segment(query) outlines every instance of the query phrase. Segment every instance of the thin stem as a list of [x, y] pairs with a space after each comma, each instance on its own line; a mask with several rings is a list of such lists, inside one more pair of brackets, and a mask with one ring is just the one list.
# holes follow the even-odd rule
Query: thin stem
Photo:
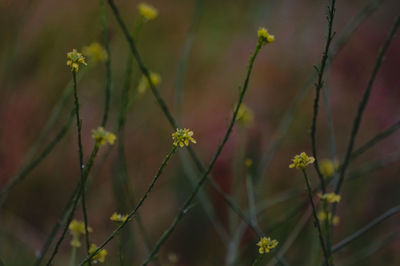
[[400, 212], [400, 205], [398, 205], [388, 210], [384, 213], [370, 222], [359, 230], [352, 234], [335, 245], [333, 246], [332, 251], [334, 253], [340, 250], [346, 246], [350, 243], [358, 238], [362, 235], [370, 230], [374, 227], [379, 224], [383, 221]]
[[72, 246], [70, 261], [70, 266], [75, 266], [76, 260], [76, 252], [77, 250], [75, 246]]
[[320, 243], [323, 253], [325, 260], [325, 265], [329, 266], [329, 262], [330, 260], [328, 250], [327, 252], [325, 242], [318, 217], [317, 216], [317, 210], [313, 200], [312, 189], [309, 178], [308, 177], [305, 169], [302, 169], [303, 174], [306, 182], [307, 190], [310, 203], [311, 203], [313, 216], [314, 220], [314, 224], [317, 228], [319, 236]]
[[326, 39], [325, 47], [323, 55], [321, 61], [320, 66], [316, 69], [318, 73], [318, 79], [315, 88], [316, 93], [314, 101], [313, 112], [312, 124], [311, 128], [311, 132], [312, 152], [315, 159], [314, 166], [319, 178], [321, 184], [322, 192], [325, 193], [326, 189], [325, 185], [325, 181], [321, 173], [319, 168], [317, 152], [316, 147], [316, 128], [319, 106], [320, 91], [323, 86], [324, 82], [323, 80], [325, 68], [327, 64], [330, 45], [333, 38], [334, 34], [332, 30], [335, 13], [335, 0], [331, 0], [331, 4], [328, 7], [328, 14], [327, 18], [328, 24], [328, 33]]
[[[280, 147], [289, 130], [289, 128], [294, 120], [296, 114], [301, 102], [309, 92], [312, 87], [313, 82], [317, 79], [318, 73], [313, 71], [311, 75], [306, 82], [298, 91], [290, 107], [282, 119], [278, 129], [267, 150], [262, 157], [261, 161], [254, 176], [256, 184], [260, 181], [262, 174], [264, 173], [275, 153]], [[339, 36], [330, 50], [328, 55], [329, 59], [326, 64], [329, 65], [332, 60], [345, 46], [349, 41], [353, 34], [366, 19], [374, 13], [383, 1], [384, 0], [370, 0], [360, 11], [346, 26]]]
[[[250, 77], [255, 59], [263, 44], [259, 41], [256, 47], [254, 52], [250, 58], [249, 64], [246, 77], [242, 88], [240, 92], [239, 99], [234, 111], [232, 119], [228, 127], [224, 137], [221, 143], [218, 147], [216, 152], [213, 157], [207, 169], [202, 176], [191, 194], [188, 198], [170, 226], [163, 234], [158, 241], [155, 246], [151, 253], [142, 265], [147, 265], [156, 255], [159, 249], [168, 238], [175, 229], [180, 220], [183, 218], [186, 213], [188, 208], [192, 204], [192, 200], [193, 201], [214, 165], [222, 151], [225, 145], [229, 138], [236, 120], [237, 114], [247, 89]], [[256, 230], [256, 232], [259, 237], [263, 234], [261, 231]]]
[[[46, 265], [50, 266], [56, 255], [61, 244], [64, 239], [69, 226], [74, 216], [75, 211], [80, 198], [82, 194], [82, 186], [84, 189], [86, 181], [89, 174], [95, 158], [98, 152], [99, 148], [100, 147], [96, 144], [93, 149], [90, 157], [87, 164], [86, 163], [84, 174], [84, 179], [79, 181], [77, 185], [77, 189], [79, 189], [78, 193], [74, 199], [72, 203], [71, 210], [68, 217], [67, 221], [65, 225], [62, 233], [58, 240], [54, 249]], [[82, 180], [83, 182], [83, 187], [82, 184]]]
[[[383, 58], [397, 30], [400, 25], [400, 15], [396, 19], [392, 29], [379, 53], [373, 70], [369, 81], [365, 91], [358, 108], [358, 111], [354, 120], [351, 134], [345, 157], [340, 171], [338, 182], [335, 187], [335, 193], [339, 194], [345, 175], [346, 170], [351, 158], [352, 151], [359, 128], [364, 111], [368, 102], [371, 91], [373, 85], [378, 72], [382, 63]], [[336, 211], [337, 203], [335, 203], [332, 208], [332, 215], [334, 215]]]
[[168, 162], [173, 155], [176, 151], [177, 147], [173, 146], [171, 150], [165, 158], [157, 172], [150, 185], [134, 209], [128, 214], [128, 218], [116, 228], [104, 242], [92, 253], [85, 258], [80, 264], [80, 266], [82, 266], [87, 262], [94, 256], [109, 243], [112, 239], [116, 237], [119, 233], [126, 225], [130, 220], [137, 212], [147, 198], [150, 193], [152, 190], [156, 182], [161, 175]]
[[351, 154], [351, 160], [353, 160], [372, 147], [384, 139], [392, 134], [398, 129], [400, 128], [400, 121], [398, 121], [390, 127], [374, 136], [374, 137], [367, 142]]
[[[127, 40], [130, 47], [131, 51], [135, 58], [141, 71], [147, 79], [151, 90], [156, 100], [167, 119], [171, 126], [174, 130], [179, 127], [160, 94], [158, 90], [155, 86], [150, 77], [149, 71], [143, 62], [136, 48], [135, 43], [128, 30], [113, 0], [107, 0]], [[239, 217], [243, 219], [245, 217], [244, 214], [233, 200], [225, 193], [219, 187], [212, 178], [209, 178], [209, 173], [206, 177], [218, 194], [222, 196], [226, 203], [237, 213]], [[189, 145], [188, 151], [191, 157], [194, 162], [198, 168], [200, 172], [204, 172], [205, 168], [202, 164], [196, 153], [192, 149]], [[252, 226], [250, 223], [249, 225], [251, 228]]]
[[[82, 206], [85, 228], [85, 238], [86, 242], [87, 252], [89, 254], [90, 245], [88, 227], [88, 221], [86, 204], [85, 195], [84, 173], [83, 148], [82, 144], [81, 135], [82, 122], [80, 118], [80, 107], [77, 89], [76, 71], [72, 71], [73, 79], [74, 95], [75, 111], [77, 128], [78, 144], [79, 163], [79, 167], [81, 179]], [[90, 266], [90, 262], [89, 265]]]
[[123, 266], [123, 252], [121, 234], [119, 234], [118, 237], [118, 242], [119, 256], [119, 260], [120, 266]]

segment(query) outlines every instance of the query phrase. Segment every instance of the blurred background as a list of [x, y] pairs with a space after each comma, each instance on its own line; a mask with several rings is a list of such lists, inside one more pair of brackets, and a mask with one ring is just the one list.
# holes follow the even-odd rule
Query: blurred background
[[[263, 47], [255, 63], [245, 101], [250, 117], [239, 122], [212, 172], [212, 176], [225, 192], [231, 195], [246, 213], [248, 209], [246, 178], [253, 178], [258, 222], [264, 233], [284, 243], [306, 211], [306, 199], [304, 180], [300, 172], [288, 168], [291, 158], [302, 151], [311, 154], [310, 131], [314, 93], [313, 66], [319, 64], [325, 44], [327, 1], [304, 0], [296, 1], [248, 1], [244, 0], [214, 1], [150, 0], [146, 3], [158, 8], [159, 14], [157, 18], [144, 24], [137, 38], [138, 49], [147, 67], [161, 76], [160, 93], [182, 126], [193, 130], [197, 144], [192, 146], [207, 166], [225, 132], [245, 76], [249, 57], [257, 44], [257, 28], [264, 25], [276, 39], [275, 43]], [[71, 73], [66, 64], [66, 53], [75, 48], [80, 49], [94, 42], [104, 43], [99, 13], [99, 1], [0, 0], [0, 188], [4, 188], [29, 160], [29, 153], [71, 79]], [[336, 33], [333, 43], [336, 52], [326, 73], [326, 89], [322, 97], [317, 130], [317, 149], [320, 158], [343, 160], [357, 107], [372, 71], [378, 52], [400, 11], [400, 4], [398, 0], [370, 1], [338, 1], [334, 27]], [[60, 216], [79, 178], [76, 129], [74, 120], [67, 133], [44, 160], [17, 185], [11, 190], [0, 211], [0, 258], [5, 265], [30, 265], [40, 250], [52, 227]], [[206, 182], [202, 195], [160, 251], [159, 262], [163, 265], [249, 265], [257, 255], [257, 236], [248, 228], [241, 226], [240, 220]], [[350, 163], [338, 211], [340, 222], [334, 229], [333, 244], [338, 242], [393, 206], [399, 204], [400, 135], [396, 132]], [[124, 136], [129, 186], [136, 199], [141, 197], [171, 146], [171, 135], [173, 131], [150, 91], [139, 95], [134, 93], [142, 76], [135, 62], [131, 75], [130, 96]], [[169, 225], [192, 190], [191, 176], [195, 181], [200, 175], [184, 150], [174, 156], [140, 212], [150, 248]], [[397, 122], [400, 117], [400, 82], [399, 78], [400, 38], [396, 33], [376, 79], [355, 146], [359, 147], [376, 135]], [[118, 173], [117, 142], [112, 148], [102, 148], [93, 167], [87, 197], [89, 224], [94, 229], [90, 239], [99, 245], [116, 226], [108, 219], [114, 211], [125, 213], [132, 209], [132, 204], [119, 204], [115, 180]], [[337, 265], [400, 265], [399, 217], [393, 217], [334, 255]], [[78, 85], [81, 108], [84, 155], [86, 161], [94, 144], [90, 131], [100, 125], [104, 110], [105, 63], [89, 63]], [[106, 5], [110, 35], [112, 80], [110, 117], [106, 129], [116, 133], [129, 47], [108, 5]], [[284, 259], [291, 265], [311, 265], [318, 251], [318, 241], [311, 221], [307, 220]], [[140, 265], [147, 255], [146, 243], [134, 219], [123, 233], [131, 236], [125, 243], [125, 265]], [[53, 127], [38, 147], [40, 152], [65, 124], [73, 107], [73, 98], [69, 97]], [[137, 1], [117, 0], [116, 4], [131, 31], [138, 17]], [[68, 265], [71, 252], [68, 233], [53, 265]], [[117, 241], [113, 241], [106, 247], [108, 255], [103, 265], [118, 265]], [[340, 48], [338, 42], [355, 21], [360, 24]], [[234, 252], [228, 247], [241, 227], [243, 234]], [[227, 240], [216, 230], [215, 223], [221, 224]], [[313, 184], [317, 186], [316, 172], [310, 167]], [[82, 211], [79, 205], [74, 218], [82, 220]], [[254, 163], [246, 169], [244, 162], [248, 157]], [[84, 256], [84, 247], [78, 250], [79, 262]], [[293, 116], [283, 120], [291, 111]]]

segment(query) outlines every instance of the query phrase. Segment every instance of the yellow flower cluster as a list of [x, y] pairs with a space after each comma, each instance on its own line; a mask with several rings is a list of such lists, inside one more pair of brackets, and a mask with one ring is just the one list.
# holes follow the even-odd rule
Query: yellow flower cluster
[[266, 28], [262, 27], [260, 27], [257, 33], [259, 42], [261, 42], [263, 44], [271, 43], [275, 41], [275, 39], [274, 35], [269, 34]]
[[259, 252], [260, 254], [269, 253], [271, 249], [275, 248], [278, 244], [278, 241], [276, 240], [271, 240], [271, 238], [269, 237], [261, 237], [260, 241], [257, 244], [258, 247], [259, 245]]
[[341, 196], [334, 193], [328, 193], [324, 194], [318, 193], [318, 197], [322, 200], [324, 200], [330, 203], [340, 202], [339, 201], [341, 200]]
[[293, 168], [295, 167], [298, 169], [305, 169], [306, 166], [315, 162], [315, 158], [311, 156], [310, 157], [304, 152], [303, 152], [299, 155], [295, 155], [295, 156], [292, 160], [292, 164], [289, 165], [289, 168]]
[[[74, 219], [71, 222], [69, 225], [69, 230], [72, 236], [72, 239], [70, 243], [72, 247], [79, 247], [81, 246], [81, 242], [79, 240], [80, 236], [85, 234], [85, 227], [84, 222], [78, 221]], [[92, 228], [90, 227], [88, 227], [88, 231], [91, 232], [92, 232]]]
[[67, 53], [67, 59], [68, 59], [66, 64], [71, 67], [71, 71], [76, 72], [80, 71], [79, 70], [79, 66], [80, 64], [85, 65], [87, 65], [85, 60], [84, 56], [75, 49], [71, 50], [73, 51]]
[[[142, 75], [138, 85], [137, 90], [139, 94], [144, 94], [150, 85], [146, 76], [144, 75]], [[162, 81], [161, 77], [158, 73], [152, 72], [150, 72], [150, 79], [154, 86], [157, 86], [162, 83], [160, 82]]]
[[146, 21], [152, 20], [156, 18], [158, 14], [158, 10], [152, 6], [149, 5], [145, 3], [140, 3], [138, 6], [139, 13], [145, 20]]
[[108, 54], [104, 47], [100, 44], [96, 42], [94, 42], [87, 46], [83, 47], [82, 50], [83, 54], [93, 61], [95, 63], [101, 62], [105, 62], [107, 60], [108, 56]]
[[236, 119], [241, 125], [246, 126], [252, 124], [254, 117], [252, 110], [247, 107], [246, 105], [242, 104], [239, 108]]
[[103, 127], [99, 127], [95, 130], [92, 130], [92, 137], [100, 147], [105, 145], [107, 142], [111, 145], [113, 145], [116, 139], [116, 137], [113, 133], [106, 131]]
[[339, 224], [340, 220], [341, 219], [337, 216], [335, 215], [332, 219], [332, 214], [330, 213], [326, 214], [326, 212], [322, 211], [320, 211], [317, 216], [318, 218], [321, 222], [326, 220], [328, 217], [328, 220], [332, 220], [332, 224], [335, 225]]
[[196, 144], [196, 140], [192, 137], [193, 135], [193, 131], [189, 131], [191, 130], [184, 128], [186, 129], [178, 129], [172, 134], [173, 144], [175, 146], [181, 146], [179, 147], [189, 146], [189, 142]]
[[110, 220], [116, 223], [116, 224], [120, 224], [124, 222], [128, 219], [128, 215], [125, 215], [119, 214], [115, 212], [114, 212], [110, 218]]
[[[105, 260], [106, 254], [107, 256], [107, 251], [104, 249], [102, 249], [95, 255], [91, 258], [91, 261], [95, 263], [99, 263], [97, 262], [103, 263]], [[94, 253], [97, 249], [98, 248], [96, 244], [91, 244], [89, 251], [89, 255], [90, 254]]]

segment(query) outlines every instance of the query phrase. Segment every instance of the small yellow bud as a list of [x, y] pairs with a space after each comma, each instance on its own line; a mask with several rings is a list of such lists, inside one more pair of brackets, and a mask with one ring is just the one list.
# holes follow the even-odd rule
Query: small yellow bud
[[263, 44], [271, 43], [275, 41], [275, 39], [274, 35], [270, 35], [265, 27], [260, 27], [257, 33], [259, 41], [260, 42]]
[[107, 52], [104, 47], [100, 44], [96, 42], [92, 43], [88, 46], [83, 47], [82, 50], [83, 54], [86, 56], [95, 63], [101, 62], [105, 62], [107, 60], [108, 56]]
[[125, 215], [119, 214], [115, 212], [114, 212], [110, 218], [110, 220], [116, 223], [116, 224], [120, 224], [124, 222], [128, 219], [128, 215]]
[[76, 72], [80, 71], [79, 70], [79, 66], [80, 64], [85, 65], [87, 65], [85, 61], [85, 59], [81, 53], [77, 52], [76, 48], [75, 50], [74, 48], [71, 52], [67, 53], [67, 59], [68, 59], [66, 64], [71, 67], [71, 71]]
[[257, 246], [259, 246], [259, 252], [260, 254], [269, 253], [271, 249], [275, 248], [278, 244], [278, 241], [276, 240], [271, 240], [271, 238], [269, 237], [262, 237], [258, 243], [257, 242]]
[[289, 165], [289, 168], [293, 168], [295, 167], [298, 169], [305, 169], [306, 166], [315, 162], [315, 158], [311, 156], [310, 157], [304, 152], [303, 152], [299, 155], [295, 155], [295, 156], [292, 160], [293, 163]]
[[116, 139], [116, 137], [113, 133], [106, 131], [103, 127], [99, 127], [95, 130], [92, 130], [92, 137], [100, 147], [105, 145], [107, 142], [111, 145], [113, 145]]
[[158, 14], [158, 10], [152, 6], [149, 5], [144, 3], [142, 3], [138, 5], [139, 14], [147, 21], [152, 20], [156, 18]]
[[[107, 256], [107, 251], [105, 249], [101, 249], [98, 253], [91, 258], [91, 261], [94, 263], [99, 263], [97, 262], [103, 263], [105, 260], [106, 254]], [[98, 248], [97, 245], [93, 244], [92, 243], [89, 250], [89, 254], [90, 254], [94, 253], [97, 249]]]
[[324, 194], [318, 193], [318, 197], [322, 200], [326, 200], [327, 202], [332, 203], [339, 202], [341, 200], [341, 196], [337, 194], [333, 193], [326, 193]]

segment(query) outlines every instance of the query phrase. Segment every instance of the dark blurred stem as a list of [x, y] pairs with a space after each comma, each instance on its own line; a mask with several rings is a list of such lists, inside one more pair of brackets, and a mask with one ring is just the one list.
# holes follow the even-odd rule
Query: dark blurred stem
[[323, 252], [325, 262], [323, 263], [328, 266], [331, 265], [328, 250], [327, 252], [325, 242], [321, 228], [321, 226], [318, 218], [317, 213], [316, 207], [313, 200], [312, 189], [309, 178], [308, 177], [305, 169], [302, 169], [303, 174], [306, 182], [308, 196], [312, 207], [312, 211], [314, 220], [314, 224], [317, 228], [321, 247]]
[[[201, 187], [207, 178], [208, 174], [210, 173], [230, 136], [237, 117], [238, 111], [243, 101], [248, 85], [254, 62], [263, 44], [260, 40], [256, 47], [254, 52], [250, 58], [247, 73], [242, 89], [241, 89], [238, 101], [234, 111], [233, 116], [225, 134], [224, 138], [221, 143], [218, 147], [207, 169], [202, 176], [198, 182], [192, 193], [185, 202], [183, 206], [168, 229], [165, 231], [156, 244], [150, 255], [145, 261], [142, 265], [146, 265], [153, 260], [153, 259], [157, 254], [159, 249], [168, 238], [175, 229], [180, 220], [184, 217], [189, 207], [199, 191]], [[262, 236], [262, 232], [253, 227], [250, 226], [256, 233], [260, 237]]]
[[119, 256], [119, 260], [120, 266], [123, 266], [123, 254], [122, 241], [120, 233], [118, 236], [118, 242]]
[[108, 118], [110, 101], [111, 93], [111, 53], [109, 37], [108, 25], [107, 22], [105, 6], [105, 0], [100, 0], [100, 18], [103, 32], [104, 40], [104, 45], [107, 52], [107, 58], [105, 62], [106, 74], [105, 97], [104, 111], [102, 123], [101, 125], [104, 127], [106, 126]]
[[161, 175], [168, 162], [174, 154], [176, 151], [177, 147], [173, 146], [171, 150], [165, 158], [157, 172], [150, 185], [134, 209], [128, 214], [128, 218], [116, 228], [108, 238], [92, 253], [85, 258], [80, 264], [80, 266], [82, 266], [87, 262], [108, 244], [111, 240], [115, 238], [119, 233], [127, 224], [134, 216], [142, 205], [149, 195], [158, 179]]
[[[81, 135], [82, 122], [80, 119], [80, 107], [77, 89], [76, 71], [72, 71], [73, 79], [74, 95], [75, 111], [77, 128], [78, 144], [79, 163], [79, 167], [81, 179], [82, 206], [84, 219], [85, 229], [85, 238], [86, 242], [87, 252], [89, 254], [90, 245], [88, 227], [88, 221], [86, 205], [85, 198], [85, 194], [84, 173], [83, 168], [84, 170], [83, 153], [83, 148], [82, 144]], [[89, 265], [90, 266], [90, 262]]]
[[[339, 194], [348, 164], [349, 164], [355, 141], [359, 128], [363, 114], [368, 102], [370, 95], [371, 90], [385, 54], [400, 24], [400, 15], [396, 19], [392, 29], [379, 53], [373, 70], [369, 81], [365, 91], [358, 108], [358, 111], [354, 120], [351, 134], [345, 157], [342, 166], [340, 170], [338, 182], [335, 187], [335, 193]], [[334, 203], [332, 210], [332, 215], [335, 215], [337, 204], [338, 203]]]
[[370, 230], [374, 227], [390, 217], [400, 212], [400, 205], [398, 205], [390, 209], [363, 227], [359, 230], [343, 240], [333, 246], [332, 251], [334, 253], [340, 250], [346, 246], [350, 243], [358, 238], [362, 235]]
[[392, 134], [397, 130], [400, 128], [400, 121], [398, 121], [390, 127], [375, 136], [370, 140], [351, 154], [351, 160], [357, 159], [356, 158], [379, 142]]
[[335, 13], [335, 0], [331, 0], [330, 6], [329, 4], [328, 9], [328, 13], [327, 17], [328, 25], [328, 32], [326, 38], [325, 49], [321, 61], [320, 66], [316, 69], [318, 73], [318, 77], [317, 82], [315, 86], [316, 96], [315, 94], [311, 132], [312, 152], [315, 159], [314, 166], [319, 178], [321, 185], [322, 192], [325, 193], [326, 189], [325, 185], [325, 181], [321, 173], [319, 168], [317, 152], [316, 145], [316, 129], [319, 106], [320, 91], [324, 84], [324, 74], [325, 68], [327, 64], [330, 45], [333, 38], [334, 34], [332, 30], [334, 17]]
[[10, 190], [26, 177], [36, 166], [40, 164], [40, 162], [44, 160], [53, 149], [65, 135], [70, 127], [75, 113], [76, 112], [72, 111], [69, 116], [66, 123], [57, 134], [55, 138], [51, 141], [37, 157], [32, 160], [24, 167], [20, 171], [16, 176], [12, 178], [10, 182], [4, 187], [0, 193], [0, 209], [5, 201]]
[[[158, 89], [155, 86], [150, 77], [149, 71], [143, 62], [136, 48], [135, 43], [128, 30], [120, 14], [118, 9], [113, 0], [107, 0], [127, 40], [130, 47], [132, 53], [136, 59], [138, 64], [139, 68], [146, 78], [150, 86], [152, 92], [156, 100], [171, 126], [174, 130], [179, 127], [174, 118], [168, 108], [165, 102], [159, 93]], [[225, 193], [220, 188], [215, 182], [212, 178], [208, 178], [212, 186], [216, 191], [234, 211], [238, 214], [239, 217], [243, 219], [245, 216], [244, 214], [233, 200]], [[196, 153], [192, 149], [189, 145], [188, 151], [191, 157], [194, 162], [198, 168], [200, 172], [204, 172], [205, 168], [202, 164]], [[250, 222], [249, 226], [254, 228]], [[246, 223], [248, 223], [248, 219], [245, 219]]]
[[[84, 179], [79, 181], [76, 188], [78, 191], [77, 195], [73, 199], [71, 208], [66, 208], [66, 211], [69, 212], [68, 218], [66, 223], [63, 229], [63, 231], [57, 242], [55, 247], [46, 265], [48, 266], [52, 265], [52, 262], [57, 253], [60, 246], [65, 237], [66, 233], [73, 218], [77, 205], [82, 194], [82, 190], [85, 186], [86, 181], [94, 162], [94, 161], [100, 147], [96, 144], [93, 149], [88, 161], [84, 169]], [[82, 185], [83, 182], [83, 187]]]

